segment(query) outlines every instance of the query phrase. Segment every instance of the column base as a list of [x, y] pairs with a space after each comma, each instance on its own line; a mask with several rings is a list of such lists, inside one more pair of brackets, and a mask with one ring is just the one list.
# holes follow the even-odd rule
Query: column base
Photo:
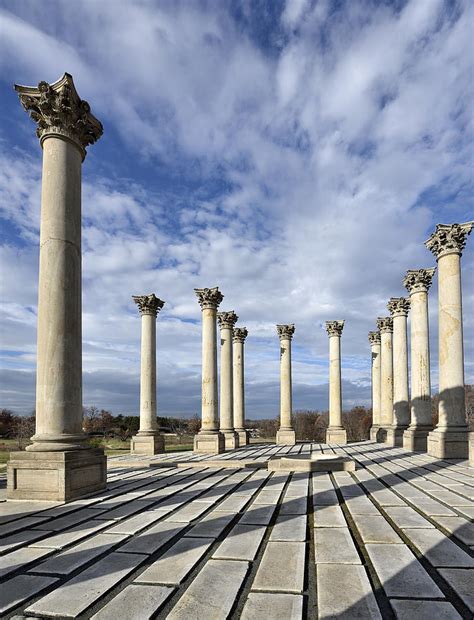
[[408, 426], [401, 427], [397, 427], [388, 427], [386, 430], [386, 434], [385, 443], [392, 447], [403, 447], [403, 435]]
[[233, 450], [239, 448], [239, 438], [238, 434], [234, 431], [220, 431], [223, 436], [224, 436], [224, 440], [225, 450]]
[[439, 459], [467, 459], [469, 456], [469, 433], [467, 425], [464, 427], [459, 427], [436, 429], [429, 433], [428, 438], [428, 454]]
[[380, 428], [381, 427], [373, 425], [370, 429], [370, 432], [369, 437], [371, 441], [377, 441], [377, 433]]
[[474, 467], [474, 432], [470, 432], [469, 435], [469, 463], [470, 467]]
[[410, 451], [419, 452], [427, 452], [427, 442], [428, 434], [433, 430], [432, 427], [409, 427], [403, 434], [403, 448]]
[[219, 454], [225, 452], [225, 442], [224, 435], [220, 432], [209, 433], [203, 432], [199, 432], [194, 438], [194, 446], [193, 453], [212, 454]]
[[165, 443], [163, 435], [159, 434], [153, 435], [139, 435], [131, 436], [130, 453], [136, 455], [150, 455], [160, 454], [165, 452]]
[[245, 430], [237, 430], [236, 433], [238, 434], [239, 438], [239, 447], [242, 447], [250, 444], [250, 432]]
[[326, 431], [326, 438], [325, 443], [328, 444], [332, 443], [343, 444], [347, 444], [347, 433], [345, 429], [341, 428], [334, 428], [328, 427]]
[[276, 445], [296, 445], [296, 437], [294, 429], [281, 429], [277, 431], [276, 438]]
[[32, 500], [66, 502], [86, 496], [102, 490], [106, 488], [106, 464], [107, 460], [102, 449], [95, 448], [70, 451], [40, 452], [15, 452], [11, 454], [7, 467], [7, 499], [16, 500]]

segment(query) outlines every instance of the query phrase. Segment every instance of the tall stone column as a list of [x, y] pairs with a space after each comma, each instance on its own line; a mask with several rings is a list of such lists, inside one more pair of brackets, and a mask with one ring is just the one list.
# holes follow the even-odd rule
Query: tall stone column
[[382, 442], [386, 441], [388, 428], [392, 426], [393, 412], [393, 365], [392, 342], [393, 325], [391, 317], [383, 317], [377, 319], [377, 326], [381, 335], [381, 370], [380, 425], [380, 429], [377, 435], [377, 441]]
[[408, 427], [410, 421], [408, 375], [408, 354], [407, 331], [407, 318], [410, 305], [410, 300], [402, 297], [400, 298], [391, 298], [388, 304], [388, 308], [392, 316], [393, 330], [393, 415], [391, 428], [388, 428], [386, 442], [392, 446], [403, 446], [403, 433]]
[[438, 262], [439, 330], [439, 392], [438, 423], [434, 431], [430, 432], [428, 438], [428, 454], [438, 458], [468, 458], [468, 430], [465, 409], [463, 336], [462, 315], [461, 268], [461, 255], [466, 243], [466, 240], [474, 225], [474, 221], [461, 224], [444, 225], [438, 224], [435, 231], [425, 243], [426, 247], [433, 253]]
[[89, 448], [82, 424], [81, 241], [81, 165], [86, 155], [86, 147], [96, 142], [104, 132], [101, 123], [91, 114], [89, 104], [80, 98], [69, 73], [53, 84], [42, 82], [37, 87], [15, 86], [22, 105], [37, 124], [36, 132], [43, 150], [43, 164], [41, 204], [37, 352], [36, 431], [26, 452], [12, 454], [8, 468], [8, 497], [12, 499], [34, 499], [64, 501], [87, 495], [106, 486], [106, 460], [102, 450]]
[[341, 320], [337, 321], [326, 321], [326, 328], [329, 338], [329, 425], [326, 432], [326, 443], [332, 443], [347, 444], [347, 434], [342, 425], [342, 398], [341, 375], [341, 354], [340, 341], [344, 325], [344, 321]]
[[292, 426], [292, 385], [291, 362], [291, 341], [296, 327], [292, 324], [287, 325], [277, 325], [277, 331], [280, 341], [280, 428], [277, 433], [276, 442], [279, 445], [294, 445], [296, 442], [295, 432]]
[[249, 444], [249, 433], [245, 428], [245, 394], [244, 371], [244, 343], [248, 333], [245, 327], [239, 327], [233, 329], [233, 384], [234, 406], [234, 428], [239, 438], [239, 446], [241, 447]]
[[217, 309], [224, 297], [217, 287], [212, 288], [194, 289], [199, 301], [202, 311], [202, 380], [201, 429], [194, 439], [194, 451], [198, 453], [219, 454], [225, 450], [224, 436], [219, 431], [217, 373], [217, 338], [216, 319]]
[[428, 304], [428, 293], [435, 270], [435, 267], [430, 269], [408, 270], [403, 283], [410, 295], [411, 313], [411, 326], [410, 330], [411, 354], [411, 414], [410, 425], [403, 435], [403, 447], [411, 451], [427, 451], [427, 435], [432, 429], [430, 373], [429, 325]]
[[376, 331], [370, 331], [368, 336], [371, 347], [371, 371], [372, 415], [372, 425], [370, 431], [370, 439], [373, 441], [377, 441], [377, 434], [381, 424], [380, 414], [381, 394], [381, 341], [380, 332]]
[[132, 297], [139, 309], [141, 316], [141, 367], [140, 390], [140, 425], [138, 433], [131, 438], [131, 454], [152, 455], [165, 452], [164, 438], [159, 431], [157, 420], [156, 387], [156, 318], [165, 303], [153, 294], [149, 295]]
[[220, 432], [224, 435], [225, 449], [228, 450], [239, 448], [239, 438], [234, 429], [233, 396], [233, 328], [239, 317], [233, 311], [217, 313], [217, 319], [219, 324], [221, 337], [220, 390]]

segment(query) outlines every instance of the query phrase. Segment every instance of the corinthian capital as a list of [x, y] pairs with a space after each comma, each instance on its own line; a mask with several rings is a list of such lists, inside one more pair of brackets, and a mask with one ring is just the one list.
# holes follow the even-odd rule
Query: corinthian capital
[[410, 308], [410, 300], [401, 296], [400, 298], [391, 298], [388, 303], [387, 307], [392, 317], [399, 316], [407, 316]]
[[132, 296], [132, 298], [137, 305], [141, 315], [151, 315], [156, 318], [158, 313], [162, 308], [165, 302], [156, 297], [153, 293], [152, 294], [140, 296]]
[[239, 328], [234, 328], [233, 335], [233, 342], [237, 342], [244, 343], [245, 340], [248, 334], [248, 331], [246, 327], [237, 327]]
[[222, 301], [224, 297], [217, 287], [210, 288], [194, 289], [195, 292], [202, 310], [207, 309], [212, 309], [216, 310]]
[[285, 325], [278, 325], [276, 326], [278, 335], [279, 335], [280, 340], [291, 340], [295, 331], [295, 327], [294, 324], [289, 324]]
[[410, 295], [419, 292], [428, 292], [431, 285], [436, 268], [427, 268], [429, 269], [408, 270], [403, 283]]
[[392, 317], [379, 317], [376, 322], [377, 326], [378, 330], [379, 328], [380, 333], [392, 333], [393, 331], [393, 322]]
[[453, 253], [461, 255], [466, 243], [467, 237], [470, 233], [474, 225], [474, 220], [463, 224], [451, 224], [453, 225], [438, 224], [435, 230], [425, 243], [425, 245], [434, 255], [438, 259], [445, 255]]
[[234, 326], [238, 319], [238, 317], [234, 311], [217, 312], [217, 317], [218, 323], [221, 329], [233, 329]]
[[325, 326], [326, 324], [326, 330], [328, 334], [328, 336], [336, 336], [340, 337], [342, 334], [343, 329], [344, 325], [344, 321], [342, 320], [338, 320], [334, 321], [326, 321]]
[[101, 136], [103, 132], [103, 127], [99, 120], [91, 114], [89, 104], [80, 98], [77, 92], [71, 74], [65, 73], [63, 77], [52, 84], [42, 81], [35, 87], [16, 85], [14, 86], [19, 95], [20, 101], [23, 107], [37, 124], [36, 132], [41, 144], [46, 137], [54, 135], [63, 137], [75, 143], [80, 149], [84, 159], [87, 146], [96, 142]]
[[375, 345], [380, 344], [381, 341], [380, 336], [380, 332], [378, 331], [370, 331], [368, 334], [368, 338], [371, 345]]

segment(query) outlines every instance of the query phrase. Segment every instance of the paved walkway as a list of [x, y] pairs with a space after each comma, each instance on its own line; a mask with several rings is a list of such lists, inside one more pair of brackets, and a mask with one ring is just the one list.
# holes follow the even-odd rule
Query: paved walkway
[[[283, 448], [270, 444], [249, 447], [216, 457], [197, 457], [185, 452], [146, 458], [118, 457], [110, 459], [108, 491], [64, 505], [12, 502], [0, 502], [0, 617], [126, 619], [165, 618], [185, 620], [211, 620], [227, 618], [286, 620], [305, 618], [366, 618], [439, 619], [472, 618], [474, 613], [474, 470], [465, 463], [443, 461], [370, 442], [363, 442], [344, 447], [305, 443]], [[237, 467], [236, 460], [259, 464], [276, 455], [319, 452], [347, 453], [357, 459], [357, 471], [331, 474], [269, 474], [264, 467]]]

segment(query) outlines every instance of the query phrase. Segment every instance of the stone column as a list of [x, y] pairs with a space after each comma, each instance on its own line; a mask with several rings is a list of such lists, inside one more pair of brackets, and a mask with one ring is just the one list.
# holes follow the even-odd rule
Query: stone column
[[280, 341], [280, 428], [277, 433], [276, 442], [279, 445], [294, 445], [296, 442], [295, 432], [292, 426], [292, 387], [291, 364], [291, 341], [296, 327], [292, 324], [288, 325], [277, 325], [277, 331]]
[[329, 425], [326, 432], [326, 443], [330, 443], [347, 444], [347, 434], [342, 425], [342, 399], [341, 376], [341, 360], [340, 343], [342, 332], [344, 325], [344, 321], [340, 320], [338, 321], [326, 321], [326, 328], [329, 338]]
[[8, 468], [8, 497], [12, 499], [34, 499], [64, 501], [87, 495], [106, 486], [106, 461], [103, 451], [89, 448], [82, 426], [81, 235], [81, 165], [86, 155], [86, 147], [96, 142], [104, 132], [101, 123], [91, 114], [89, 104], [80, 98], [69, 73], [53, 84], [42, 82], [36, 87], [15, 86], [22, 105], [37, 124], [36, 132], [43, 150], [43, 166], [41, 203], [37, 351], [36, 431], [26, 452], [12, 454]]
[[381, 392], [381, 339], [379, 331], [370, 331], [368, 336], [371, 347], [371, 375], [372, 397], [372, 425], [370, 431], [370, 439], [373, 441], [377, 441], [377, 434], [381, 425], [380, 414]]
[[377, 326], [381, 335], [381, 381], [380, 414], [380, 429], [377, 435], [377, 441], [382, 442], [386, 440], [388, 428], [392, 426], [393, 408], [393, 369], [392, 340], [393, 326], [391, 317], [377, 318]]
[[201, 429], [194, 439], [194, 451], [198, 453], [219, 454], [225, 450], [224, 436], [219, 431], [217, 381], [217, 339], [216, 320], [217, 308], [224, 298], [217, 286], [213, 288], [194, 289], [199, 301], [202, 311], [202, 400]]
[[388, 428], [386, 442], [392, 446], [403, 446], [403, 433], [408, 427], [410, 420], [409, 400], [408, 377], [408, 354], [407, 331], [407, 318], [410, 305], [410, 300], [402, 297], [400, 298], [391, 298], [388, 304], [388, 308], [392, 316], [393, 328], [393, 415], [391, 428]]
[[404, 280], [404, 284], [410, 295], [411, 313], [411, 332], [410, 336], [411, 348], [411, 416], [410, 425], [403, 435], [403, 447], [411, 451], [427, 451], [427, 435], [432, 429], [430, 373], [429, 326], [428, 303], [428, 293], [435, 270], [435, 267], [430, 269], [408, 270]]
[[449, 458], [468, 458], [468, 431], [465, 408], [462, 309], [461, 272], [460, 260], [467, 238], [474, 225], [474, 221], [461, 224], [444, 225], [438, 224], [435, 231], [426, 242], [426, 246], [436, 257], [438, 264], [439, 328], [439, 405], [438, 409], [439, 419], [435, 430], [428, 434], [428, 454], [440, 459]]
[[245, 428], [245, 394], [244, 371], [244, 343], [248, 333], [246, 327], [236, 327], [233, 332], [233, 383], [234, 417], [234, 428], [239, 438], [239, 446], [241, 447], [249, 444], [249, 433]]
[[239, 448], [239, 438], [234, 429], [233, 396], [233, 328], [239, 317], [233, 311], [217, 313], [217, 318], [220, 328], [221, 341], [220, 372], [220, 431], [224, 437], [226, 451]]
[[165, 303], [153, 294], [132, 297], [139, 309], [141, 316], [141, 367], [140, 390], [140, 425], [138, 433], [131, 438], [131, 454], [152, 455], [165, 452], [164, 438], [159, 431], [157, 420], [156, 387], [156, 318]]

